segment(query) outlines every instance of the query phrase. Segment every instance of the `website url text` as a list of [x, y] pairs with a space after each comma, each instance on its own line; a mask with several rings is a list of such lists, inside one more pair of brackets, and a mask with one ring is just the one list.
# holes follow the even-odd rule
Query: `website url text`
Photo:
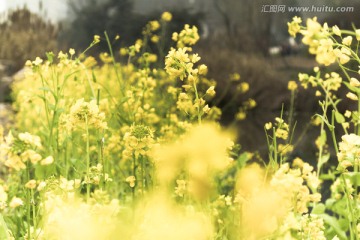
[[308, 6], [297, 6], [275, 5], [262, 5], [261, 12], [268, 13], [275, 13], [296, 12], [330, 12], [328, 13], [334, 12], [332, 13], [341, 12], [354, 12], [354, 7], [342, 7], [324, 6], [326, 5], [320, 6], [314, 6], [316, 5]]

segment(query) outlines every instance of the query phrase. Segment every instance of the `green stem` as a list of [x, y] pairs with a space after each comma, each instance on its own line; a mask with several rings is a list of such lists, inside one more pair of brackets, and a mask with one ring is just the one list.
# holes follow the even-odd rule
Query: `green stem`
[[144, 158], [142, 155], [140, 159], [141, 161], [141, 174], [142, 190], [142, 195], [144, 195], [144, 191], [146, 186], [145, 183], [145, 169]]
[[[326, 113], [327, 113], [328, 106], [328, 102], [330, 97], [329, 96], [326, 91], [326, 93], [325, 102], [323, 106], [322, 105], [323, 112], [321, 124], [320, 133], [320, 137], [321, 139], [323, 135], [326, 134], [325, 129], [324, 131], [325, 125], [325, 119], [327, 119]], [[321, 143], [319, 147], [319, 153], [317, 163], [317, 177], [321, 176], [320, 175], [322, 163], [322, 158], [324, 146], [322, 146], [326, 143]], [[326, 139], [325, 140], [326, 142]]]
[[[330, 129], [331, 134], [335, 150], [336, 154], [338, 153], [338, 149], [337, 142], [335, 134], [335, 127], [332, 127], [334, 128]], [[332, 126], [336, 126], [334, 125], [335, 123], [335, 110], [332, 111], [331, 124]]]
[[85, 119], [86, 137], [86, 173], [87, 183], [86, 181], [87, 202], [90, 198], [90, 153], [89, 148], [90, 150], [89, 141], [89, 134], [88, 121], [88, 117], [86, 113], [85, 115]]
[[50, 120], [48, 110], [48, 104], [46, 96], [45, 92], [46, 93], [45, 87], [46, 89], [45, 81], [41, 73], [40, 74], [40, 78], [42, 82], [42, 88], [44, 89], [43, 92], [43, 99], [45, 107], [45, 112], [48, 125], [49, 127], [50, 125]]
[[[133, 172], [133, 176], [135, 177], [136, 180], [136, 161], [135, 154], [133, 154], [133, 170], [132, 168]], [[132, 190], [132, 198], [134, 204], [135, 198], [135, 189], [137, 186], [136, 182], [135, 181], [135, 186], [131, 188]]]
[[36, 213], [35, 201], [34, 197], [34, 193], [33, 189], [30, 189], [31, 201], [32, 209], [33, 225], [35, 230], [37, 228]]
[[193, 84], [196, 100], [197, 104], [198, 102], [197, 107], [197, 114], [198, 122], [201, 126], [202, 119], [201, 121], [200, 106], [200, 100], [198, 94], [196, 83], [195, 80]]
[[120, 75], [115, 61], [115, 60], [112, 48], [107, 32], [105, 31], [104, 33], [109, 50], [113, 65], [115, 70], [116, 78], [119, 84], [120, 88], [121, 91], [123, 96], [125, 96], [125, 91], [123, 83], [123, 80], [121, 74]]
[[295, 90], [292, 90], [291, 93], [290, 106], [290, 110], [288, 118], [288, 123], [289, 129], [292, 129], [292, 124], [294, 112], [295, 102]]
[[[357, 109], [358, 113], [358, 117], [360, 113], [360, 92], [357, 92], [358, 100], [358, 111]], [[358, 120], [357, 125], [357, 135], [360, 135], [360, 125]]]
[[272, 164], [274, 168], [277, 163], [278, 154], [277, 149], [277, 144], [276, 131], [274, 126], [273, 129], [273, 152], [274, 150], [273, 155], [273, 159]]
[[[31, 239], [31, 196], [30, 189], [26, 189], [26, 200], [27, 218], [27, 225], [28, 239]], [[26, 182], [28, 182], [30, 179], [30, 164], [28, 159], [27, 163], [26, 172], [26, 178], [27, 178]]]
[[351, 220], [352, 221], [349, 221], [350, 239], [353, 240], [355, 235], [355, 239], [358, 239], [357, 234], [357, 227], [356, 225], [354, 212], [353, 207], [350, 201], [351, 196], [349, 192], [348, 191], [345, 176], [344, 178], [344, 174], [341, 174], [341, 179], [343, 182], [344, 189], [345, 193], [346, 196], [345, 196], [348, 208], [350, 212]]
[[68, 153], [68, 147], [67, 140], [66, 138], [64, 145], [64, 157], [65, 173], [65, 178], [68, 179], [70, 178], [68, 178], [69, 176], [69, 168]]

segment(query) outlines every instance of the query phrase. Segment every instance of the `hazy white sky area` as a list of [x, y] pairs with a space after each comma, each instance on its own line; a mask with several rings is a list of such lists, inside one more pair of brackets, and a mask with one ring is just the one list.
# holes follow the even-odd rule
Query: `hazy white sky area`
[[[37, 13], [54, 22], [55, 22], [62, 19], [66, 17], [67, 9], [67, 1], [65, 0], [0, 0], [0, 13], [4, 13], [6, 10], [20, 8], [26, 5], [28, 9], [29, 9], [33, 12]], [[39, 2], [42, 1], [42, 10], [39, 9]]]
[[4, 12], [6, 9], [6, 4], [5, 0], [1, 0], [0, 3], [0, 12]]

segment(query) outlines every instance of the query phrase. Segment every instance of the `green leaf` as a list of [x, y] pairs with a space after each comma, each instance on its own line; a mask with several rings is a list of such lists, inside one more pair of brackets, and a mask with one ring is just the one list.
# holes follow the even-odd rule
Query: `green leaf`
[[319, 178], [322, 180], [330, 180], [334, 181], [336, 177], [334, 173], [332, 172], [328, 172], [330, 173], [325, 173], [320, 175]]
[[327, 136], [325, 131], [322, 131], [321, 135], [319, 136], [317, 140], [318, 140], [318, 144], [321, 146], [324, 146], [325, 145], [327, 140]]
[[46, 56], [48, 61], [51, 63], [53, 62], [54, 57], [54, 53], [52, 52], [46, 52]]
[[347, 82], [344, 82], [343, 80], [343, 82], [349, 90], [355, 93], [360, 93], [360, 89], [357, 88], [352, 86]]
[[316, 204], [316, 205], [312, 210], [312, 214], [321, 214], [325, 213], [326, 208], [324, 204], [322, 203], [318, 203], [320, 204]]
[[360, 173], [358, 172], [346, 172], [348, 173], [344, 173], [345, 177], [346, 177], [350, 180], [352, 184], [357, 185], [359, 186], [360, 184]]
[[341, 103], [342, 99], [337, 99], [334, 103], [335, 107], [340, 101]]
[[327, 119], [325, 119], [322, 115], [316, 114], [314, 115], [317, 116], [320, 118], [321, 118], [321, 119], [328, 127], [331, 132], [335, 127], [329, 123]]
[[10, 239], [9, 232], [6, 222], [5, 222], [2, 214], [0, 214], [0, 239], [2, 239], [6, 240]]
[[40, 89], [38, 90], [46, 91], [50, 91], [52, 90], [48, 87], [41, 87], [37, 89]]
[[345, 232], [341, 227], [341, 226], [338, 221], [337, 218], [330, 216], [326, 214], [319, 214], [320, 217], [323, 218], [324, 222], [333, 228], [336, 233], [340, 239], [347, 239], [346, 233]]
[[120, 99], [120, 104], [122, 104], [129, 100], [131, 98], [129, 97], [124, 97]]
[[336, 200], [332, 198], [330, 198], [326, 200], [325, 203], [327, 208], [331, 208], [336, 202]]
[[335, 111], [335, 118], [336, 122], [340, 124], [345, 122], [345, 118], [342, 114], [337, 111]]
[[319, 163], [319, 167], [320, 167], [327, 162], [328, 162], [328, 161], [330, 158], [330, 153], [322, 155]]
[[92, 78], [94, 83], [98, 82], [97, 81], [94, 71], [92, 71]]
[[55, 105], [54, 104], [50, 104], [49, 102], [48, 107], [50, 110], [55, 110]]
[[236, 161], [237, 163], [238, 168], [240, 169], [246, 166], [246, 164], [251, 158], [251, 154], [247, 153], [249, 152], [245, 152], [243, 153], [238, 157]]

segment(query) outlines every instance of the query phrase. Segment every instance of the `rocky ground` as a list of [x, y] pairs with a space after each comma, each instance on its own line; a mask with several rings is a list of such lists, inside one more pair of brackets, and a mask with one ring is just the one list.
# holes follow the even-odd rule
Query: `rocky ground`
[[6, 103], [0, 102], [0, 124], [5, 130], [10, 128], [12, 120], [13, 112], [10, 103]]
[[9, 67], [6, 63], [2, 63], [1, 59], [0, 61], [0, 125], [7, 129], [9, 128], [13, 114], [10, 101], [10, 85], [12, 81], [11, 72], [9, 72]]

